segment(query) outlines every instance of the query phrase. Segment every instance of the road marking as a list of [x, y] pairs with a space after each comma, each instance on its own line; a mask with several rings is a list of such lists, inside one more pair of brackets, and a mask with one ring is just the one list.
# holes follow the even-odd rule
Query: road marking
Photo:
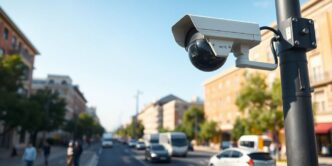
[[102, 154], [102, 150], [104, 149], [100, 148], [98, 152], [99, 156], [100, 155]]
[[128, 156], [123, 156], [122, 159], [126, 164], [131, 164], [131, 162]]

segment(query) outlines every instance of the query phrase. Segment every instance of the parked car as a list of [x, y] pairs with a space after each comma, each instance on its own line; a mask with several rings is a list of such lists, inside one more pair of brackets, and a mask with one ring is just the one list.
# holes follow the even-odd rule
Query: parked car
[[238, 147], [244, 149], [253, 150], [257, 150], [267, 152], [271, 151], [270, 150], [269, 148], [271, 143], [272, 143], [272, 139], [265, 135], [242, 135], [238, 141]]
[[222, 151], [218, 154], [215, 155], [211, 157], [209, 164], [209, 166], [235, 166], [233, 165], [240, 166], [253, 166], [257, 165], [262, 166], [275, 166], [275, 160], [273, 160], [269, 153], [257, 151], [258, 150], [249, 150], [237, 148], [229, 148], [227, 149]]
[[153, 162], [154, 161], [160, 161], [171, 162], [171, 157], [170, 155], [163, 145], [157, 144], [152, 144], [146, 148], [145, 155], [145, 160]]
[[128, 144], [128, 146], [132, 148], [136, 147], [137, 141], [134, 139], [130, 139], [127, 144]]
[[140, 141], [138, 143], [137, 141], [136, 148], [138, 150], [144, 150], [146, 147], [144, 142]]
[[103, 138], [102, 141], [102, 147], [105, 148], [110, 147], [110, 149], [113, 145], [113, 143], [112, 138]]

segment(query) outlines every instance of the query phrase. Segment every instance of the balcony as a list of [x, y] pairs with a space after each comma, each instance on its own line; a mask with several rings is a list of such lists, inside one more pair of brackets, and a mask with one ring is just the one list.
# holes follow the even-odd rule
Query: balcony
[[324, 71], [326, 72], [311, 74], [310, 77], [309, 76], [311, 86], [315, 88], [316, 87], [323, 86], [327, 84], [332, 83], [332, 72], [330, 71]]
[[33, 61], [34, 57], [32, 55], [28, 55], [30, 54], [25, 50], [13, 49], [15, 50], [11, 50], [10, 49], [9, 54], [13, 54], [20, 55], [20, 58], [21, 56], [23, 62], [25, 62], [31, 69], [33, 65]]

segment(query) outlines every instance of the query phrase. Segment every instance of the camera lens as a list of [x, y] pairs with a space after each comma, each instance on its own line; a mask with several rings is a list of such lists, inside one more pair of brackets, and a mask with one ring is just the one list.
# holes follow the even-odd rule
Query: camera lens
[[197, 68], [203, 71], [213, 71], [221, 67], [225, 62], [227, 58], [219, 57], [215, 56], [210, 46], [206, 40], [202, 39], [198, 39], [191, 42], [188, 47], [188, 53], [192, 64]]

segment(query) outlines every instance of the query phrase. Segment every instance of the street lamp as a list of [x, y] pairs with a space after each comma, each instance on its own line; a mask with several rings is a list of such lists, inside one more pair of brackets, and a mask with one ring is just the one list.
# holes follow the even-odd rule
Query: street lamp
[[144, 93], [138, 90], [137, 91], [137, 92], [135, 96], [134, 96], [136, 99], [136, 111], [135, 115], [133, 119], [134, 126], [132, 127], [133, 133], [134, 138], [138, 139], [138, 133], [136, 133], [136, 128], [138, 124], [138, 120], [139, 106], [139, 99], [140, 95], [141, 95]]
[[[205, 71], [212, 71], [222, 67], [229, 55], [232, 51], [236, 59], [236, 66], [242, 68], [249, 68], [269, 70], [274, 70], [278, 64], [278, 56], [280, 59], [280, 70], [282, 90], [283, 109], [284, 117], [288, 165], [291, 166], [318, 166], [318, 162], [311, 99], [311, 90], [308, 74], [306, 52], [316, 48], [317, 44], [315, 38], [314, 21], [310, 19], [301, 18], [300, 5], [299, 0], [275, 0], [277, 20], [277, 30], [270, 27], [260, 27], [256, 24], [229, 20], [203, 17], [188, 15], [184, 17], [172, 27], [173, 34], [176, 41], [179, 45], [185, 48], [193, 65], [199, 69]], [[271, 30], [276, 35], [271, 40], [270, 44], [274, 57], [275, 63], [273, 64], [251, 61], [249, 59], [249, 50], [259, 44], [261, 36], [259, 30]]]

